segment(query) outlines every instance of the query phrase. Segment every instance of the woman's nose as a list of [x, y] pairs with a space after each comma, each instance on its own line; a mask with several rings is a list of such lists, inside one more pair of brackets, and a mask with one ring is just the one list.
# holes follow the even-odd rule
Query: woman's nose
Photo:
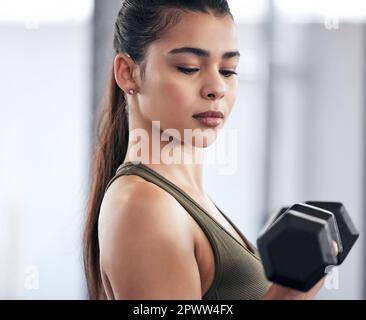
[[202, 92], [203, 97], [206, 99], [214, 100], [223, 98], [225, 95], [225, 89], [222, 87], [212, 88], [212, 85], [209, 89], [208, 87], [203, 89]]

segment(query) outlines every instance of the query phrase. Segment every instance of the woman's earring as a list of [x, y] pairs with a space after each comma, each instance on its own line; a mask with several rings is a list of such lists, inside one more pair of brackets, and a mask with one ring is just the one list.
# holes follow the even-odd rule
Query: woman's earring
[[133, 89], [131, 89], [127, 92], [131, 95], [134, 95], [135, 94], [135, 90]]

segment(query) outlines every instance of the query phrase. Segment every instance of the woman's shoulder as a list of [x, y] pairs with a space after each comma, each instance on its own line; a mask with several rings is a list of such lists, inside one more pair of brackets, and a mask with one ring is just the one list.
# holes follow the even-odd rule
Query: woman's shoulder
[[[183, 208], [171, 195], [159, 187], [151, 183], [137, 179], [120, 179], [106, 194], [100, 211], [99, 224], [100, 267], [103, 275], [109, 279], [116, 299], [163, 298], [173, 297], [182, 298], [199, 298], [201, 294], [199, 273], [195, 256], [195, 248], [194, 238]], [[166, 272], [167, 266], [171, 272]]]
[[100, 243], [105, 239], [108, 243], [108, 238], [115, 233], [119, 234], [122, 232], [134, 232], [134, 229], [145, 228], [148, 224], [151, 228], [147, 232], [156, 232], [151, 229], [157, 227], [159, 232], [169, 232], [173, 228], [177, 228], [187, 237], [193, 237], [192, 231], [190, 227], [189, 221], [183, 207], [179, 203], [173, 196], [158, 186], [137, 176], [131, 175], [118, 177], [111, 185], [108, 189], [103, 198], [100, 210], [98, 227], [99, 231]]
[[166, 208], [179, 210], [181, 207], [174, 197], [169, 193], [155, 184], [135, 175], [125, 175], [117, 178], [110, 186], [104, 195], [101, 206], [101, 211], [115, 211], [119, 212], [125, 208], [138, 210], [147, 207], [153, 209], [162, 209]]

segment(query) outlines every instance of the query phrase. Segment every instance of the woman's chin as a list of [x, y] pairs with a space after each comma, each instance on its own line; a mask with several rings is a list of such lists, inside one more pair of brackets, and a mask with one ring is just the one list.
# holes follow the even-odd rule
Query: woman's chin
[[208, 136], [203, 136], [197, 139], [194, 139], [193, 141], [193, 145], [198, 148], [206, 148], [212, 145], [216, 140], [216, 135], [210, 135]]

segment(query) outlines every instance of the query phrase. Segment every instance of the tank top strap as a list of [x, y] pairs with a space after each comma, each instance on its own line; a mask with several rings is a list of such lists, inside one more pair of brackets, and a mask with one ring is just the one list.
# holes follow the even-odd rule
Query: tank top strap
[[111, 179], [106, 188], [105, 193], [115, 179], [123, 175], [137, 175], [150, 182], [158, 186], [166, 191], [174, 197], [190, 214], [195, 216], [195, 218], [199, 218], [197, 214], [196, 215], [197, 210], [203, 211], [202, 210], [201, 206], [195, 201], [183, 190], [162, 175], [158, 173], [154, 170], [140, 162], [134, 162], [130, 161], [122, 164], [117, 168], [115, 176]]

